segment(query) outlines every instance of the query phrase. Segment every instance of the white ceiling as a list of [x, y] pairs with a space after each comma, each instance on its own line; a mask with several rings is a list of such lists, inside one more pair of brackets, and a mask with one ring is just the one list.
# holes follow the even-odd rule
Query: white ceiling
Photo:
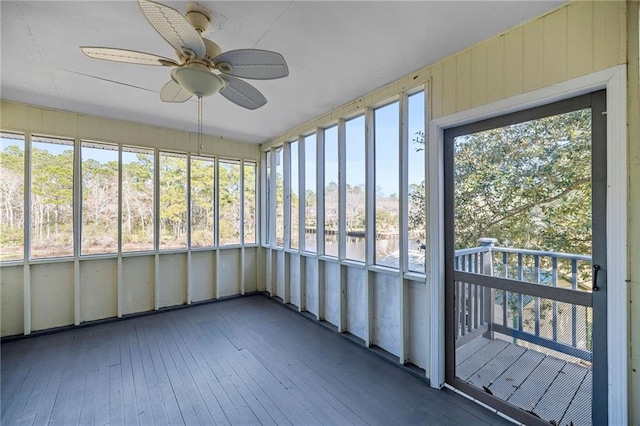
[[[559, 6], [566, 1], [406, 1], [220, 1], [200, 1], [215, 12], [214, 20], [206, 35], [225, 49], [259, 48], [281, 52], [289, 63], [290, 75], [285, 79], [250, 82], [267, 96], [268, 104], [256, 111], [249, 111], [230, 103], [220, 95], [205, 99], [203, 130], [208, 134], [259, 143], [480, 41]], [[6, 100], [191, 131], [197, 130], [197, 103], [193, 100], [180, 105], [160, 102], [159, 90], [170, 78], [168, 68], [115, 63], [86, 58], [78, 49], [80, 45], [118, 47], [175, 57], [173, 50], [147, 22], [134, 1], [3, 1], [1, 5], [1, 97]], [[167, 1], [163, 3], [183, 12], [186, 2]]]

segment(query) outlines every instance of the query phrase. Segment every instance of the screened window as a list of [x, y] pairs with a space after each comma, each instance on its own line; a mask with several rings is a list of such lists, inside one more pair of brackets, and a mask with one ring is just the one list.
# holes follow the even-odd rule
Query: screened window
[[312, 134], [304, 138], [305, 166], [305, 221], [304, 225], [305, 229], [305, 251], [312, 252], [316, 252], [317, 242], [317, 217], [316, 174], [317, 170], [316, 135]]
[[252, 162], [245, 162], [244, 165], [244, 242], [247, 244], [256, 244], [256, 164]]
[[332, 127], [324, 130], [324, 147], [325, 151], [324, 166], [324, 184], [325, 182], [324, 194], [325, 248], [325, 254], [331, 256], [338, 256], [338, 233], [339, 211], [339, 189], [338, 142], [338, 135], [337, 126]]
[[213, 158], [195, 157], [191, 157], [191, 181], [190, 185], [191, 197], [191, 247], [210, 247], [214, 245], [214, 234], [215, 180], [215, 162]]
[[345, 178], [346, 184], [346, 259], [365, 261], [365, 238], [366, 218], [365, 214], [366, 196], [365, 180], [366, 176], [365, 161], [365, 122], [364, 115], [350, 120], [345, 123], [346, 143], [346, 174]]
[[122, 252], [154, 250], [154, 154], [152, 150], [124, 147], [122, 153]]
[[41, 258], [69, 256], [73, 256], [73, 164], [74, 152], [73, 141], [52, 138], [32, 137], [31, 188], [31, 258]]
[[6, 133], [0, 133], [0, 261], [17, 260], [23, 259], [24, 253], [24, 164], [25, 146], [24, 136]]
[[284, 245], [284, 184], [283, 180], [284, 176], [283, 171], [283, 148], [277, 148], [275, 152], [276, 158], [276, 232], [276, 238], [275, 245], [281, 247]]
[[186, 156], [182, 154], [166, 153], [160, 153], [159, 159], [160, 217], [160, 249], [177, 249], [186, 248], [187, 244], [187, 160]]
[[81, 255], [112, 253], [117, 253], [118, 247], [118, 188], [119, 158], [117, 146], [104, 144], [83, 142], [81, 147], [82, 195]]
[[299, 158], [298, 141], [290, 142], [291, 169], [290, 167], [290, 193], [291, 201], [290, 205], [291, 210], [290, 214], [291, 222], [291, 235], [290, 248], [298, 248], [299, 244], [299, 205], [300, 201], [299, 190]]
[[376, 190], [375, 199], [375, 264], [397, 268], [399, 258], [398, 247], [399, 225], [399, 200], [398, 196], [399, 184], [399, 103], [395, 102], [374, 110], [375, 166], [375, 186]]
[[240, 193], [240, 163], [236, 161], [224, 160], [220, 160], [219, 166], [219, 245], [227, 245], [240, 244], [240, 230], [241, 226], [240, 219], [240, 208], [241, 204]]
[[425, 272], [426, 216], [425, 185], [425, 169], [424, 136], [425, 127], [424, 122], [425, 112], [424, 108], [425, 102], [424, 92], [420, 92], [408, 97], [408, 144], [408, 227], [409, 231], [408, 244], [408, 270], [416, 272]]

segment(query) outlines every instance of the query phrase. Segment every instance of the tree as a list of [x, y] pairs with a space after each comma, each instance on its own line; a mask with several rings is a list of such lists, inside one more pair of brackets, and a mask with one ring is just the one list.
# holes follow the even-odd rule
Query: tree
[[[591, 142], [590, 109], [573, 112], [457, 137], [454, 143], [455, 159], [454, 180], [456, 249], [476, 246], [479, 237], [496, 237], [500, 244], [523, 248], [585, 254], [590, 254], [591, 236], [591, 198], [590, 175]], [[418, 208], [409, 215], [410, 227], [424, 227], [424, 214], [419, 210], [426, 208], [423, 185], [410, 188], [409, 197]], [[415, 139], [423, 150], [424, 133], [418, 132]]]

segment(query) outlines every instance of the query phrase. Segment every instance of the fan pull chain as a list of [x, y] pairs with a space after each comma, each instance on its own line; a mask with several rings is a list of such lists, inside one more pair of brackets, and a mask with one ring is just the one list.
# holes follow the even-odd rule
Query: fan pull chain
[[200, 155], [203, 148], [202, 135], [203, 130], [202, 121], [203, 117], [202, 110], [202, 96], [198, 96], [198, 155]]

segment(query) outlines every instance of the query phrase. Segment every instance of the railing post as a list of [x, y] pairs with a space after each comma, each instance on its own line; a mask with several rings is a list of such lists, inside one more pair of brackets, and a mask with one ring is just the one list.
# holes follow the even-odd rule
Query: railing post
[[[482, 320], [487, 326], [487, 330], [482, 336], [492, 339], [494, 338], [494, 333], [492, 329], [492, 325], [494, 322], [494, 311], [495, 289], [484, 287], [482, 292], [483, 296], [483, 313]], [[479, 272], [484, 275], [494, 276], [493, 253], [493, 248], [497, 242], [497, 239], [493, 238], [480, 238], [479, 243], [481, 247], [485, 247], [486, 251], [481, 252], [480, 259], [481, 264]]]

